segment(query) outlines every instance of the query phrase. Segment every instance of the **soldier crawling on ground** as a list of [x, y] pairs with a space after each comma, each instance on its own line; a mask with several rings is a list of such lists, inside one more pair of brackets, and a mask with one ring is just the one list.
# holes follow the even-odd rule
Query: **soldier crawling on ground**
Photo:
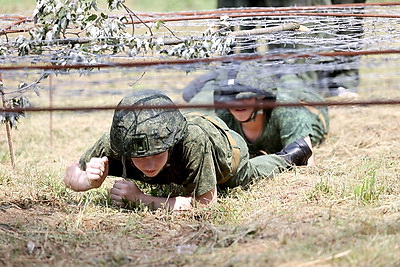
[[[202, 75], [190, 82], [183, 90], [183, 98], [190, 103], [227, 103], [228, 108], [214, 110], [216, 115], [224, 121], [228, 127], [242, 136], [248, 145], [250, 158], [258, 155], [276, 153], [297, 139], [304, 138], [311, 150], [322, 143], [328, 134], [330, 121], [327, 106], [313, 106], [308, 103], [320, 103], [324, 102], [323, 98], [311, 90], [294, 75], [285, 75], [284, 80], [295, 81], [296, 87], [287, 86], [281, 79], [277, 82], [267, 74], [267, 70], [256, 65], [244, 64], [238, 64], [234, 62], [225, 66]], [[256, 106], [267, 102], [272, 103], [288, 103], [303, 104], [300, 106], [277, 107], [261, 109]], [[315, 165], [314, 153], [308, 160], [307, 165]]]
[[[230, 187], [246, 186], [259, 179], [272, 177], [276, 174], [306, 162], [313, 152], [302, 138], [297, 140], [278, 153], [250, 158], [245, 140], [235, 132], [231, 130], [218, 117], [188, 113], [184, 115], [176, 108], [154, 108], [148, 109], [123, 109], [115, 111], [110, 131], [104, 135], [76, 161], [71, 163], [67, 168], [64, 180], [67, 187], [76, 191], [84, 191], [100, 187], [108, 175], [125, 178], [116, 181], [110, 191], [110, 197], [114, 204], [123, 207], [128, 203], [140, 203], [155, 208], [166, 208], [172, 210], [188, 210], [196, 206], [210, 205], [217, 201], [218, 190]], [[146, 90], [130, 94], [123, 98], [117, 106], [121, 107], [138, 106], [174, 105], [173, 101], [160, 91]], [[173, 184], [182, 185], [185, 194], [175, 197], [157, 197], [143, 193], [134, 181], [152, 184]]]

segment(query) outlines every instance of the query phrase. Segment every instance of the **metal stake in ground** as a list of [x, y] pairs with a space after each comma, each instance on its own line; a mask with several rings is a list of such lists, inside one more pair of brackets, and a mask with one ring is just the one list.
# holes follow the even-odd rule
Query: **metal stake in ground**
[[[10, 154], [11, 164], [12, 168], [15, 169], [15, 164], [13, 148], [11, 135], [11, 131], [10, 122], [6, 120], [5, 122], [6, 128], [7, 137]], [[6, 108], [5, 99], [4, 93], [2, 88], [3, 86], [1, 75], [0, 73], [0, 92], [2, 100], [2, 104], [3, 108]]]

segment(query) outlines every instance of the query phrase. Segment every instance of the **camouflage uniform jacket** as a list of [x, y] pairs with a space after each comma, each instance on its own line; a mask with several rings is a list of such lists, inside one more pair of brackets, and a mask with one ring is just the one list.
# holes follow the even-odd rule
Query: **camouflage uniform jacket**
[[[130, 158], [123, 158], [111, 149], [110, 144], [110, 138], [108, 133], [104, 134], [94, 145], [83, 154], [80, 160], [80, 167], [84, 170], [87, 162], [93, 157], [98, 157], [107, 156], [109, 160], [109, 175], [119, 177], [123, 177], [124, 170], [126, 173], [126, 178], [153, 184], [174, 184], [183, 185], [186, 194], [194, 196], [203, 194], [211, 190], [220, 181], [231, 174], [232, 166], [232, 148], [224, 130], [216, 126], [208, 120], [200, 116], [184, 115], [187, 119], [188, 123], [186, 132], [182, 140], [169, 150], [169, 158], [167, 163], [161, 172], [155, 177], [147, 177], [135, 167]], [[242, 167], [248, 159], [247, 147], [243, 141], [242, 143], [243, 150]]]
[[[271, 111], [265, 110], [266, 115], [263, 130], [260, 137], [254, 142], [249, 142], [246, 138], [242, 130], [241, 125], [231, 114], [228, 110], [218, 110], [217, 113], [220, 118], [224, 120], [228, 127], [240, 134], [246, 140], [249, 150], [250, 158], [260, 154], [260, 150], [267, 152], [268, 154], [275, 153], [281, 150], [287, 145], [293, 142], [299, 138], [303, 138], [310, 135], [311, 141], [314, 146], [321, 143], [325, 138], [328, 132], [329, 126], [329, 122], [328, 111], [326, 107], [307, 108], [302, 106], [294, 107], [279, 107], [275, 108]], [[300, 101], [320, 102], [319, 96], [306, 92], [301, 92], [300, 96], [293, 92], [289, 93], [279, 92], [277, 98], [278, 102], [296, 103]]]

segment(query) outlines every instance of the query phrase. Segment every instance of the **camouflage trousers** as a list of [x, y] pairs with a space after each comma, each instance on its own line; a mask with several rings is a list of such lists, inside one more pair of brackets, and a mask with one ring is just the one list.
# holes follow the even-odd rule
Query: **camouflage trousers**
[[274, 154], [264, 155], [258, 156], [250, 159], [247, 145], [244, 139], [239, 134], [232, 130], [227, 127], [225, 123], [221, 120], [221, 124], [224, 128], [227, 133], [234, 139], [235, 147], [240, 150], [240, 160], [238, 160], [238, 166], [231, 168], [236, 170], [227, 181], [218, 186], [222, 188], [242, 186], [247, 186], [256, 181], [262, 179], [273, 178], [276, 174], [284, 171], [291, 167], [283, 158], [279, 156]]

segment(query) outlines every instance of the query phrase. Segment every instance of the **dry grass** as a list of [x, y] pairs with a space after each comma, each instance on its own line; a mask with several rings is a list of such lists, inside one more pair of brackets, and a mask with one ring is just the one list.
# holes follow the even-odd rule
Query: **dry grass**
[[[49, 113], [34, 113], [22, 119], [18, 130], [13, 130], [12, 135], [17, 166], [14, 171], [11, 167], [4, 125], [0, 125], [0, 198], [0, 264], [6, 266], [64, 266], [87, 265], [114, 266], [373, 266], [400, 266], [400, 188], [399, 184], [400, 162], [400, 109], [396, 106], [358, 107], [331, 108], [331, 132], [325, 143], [316, 149], [317, 167], [302, 168], [281, 174], [274, 179], [260, 181], [247, 190], [236, 188], [222, 195], [218, 204], [207, 210], [197, 210], [184, 214], [174, 214], [164, 211], [149, 211], [144, 208], [132, 211], [109, 206], [106, 197], [114, 179], [109, 179], [101, 189], [83, 193], [75, 193], [65, 188], [62, 181], [66, 164], [75, 159], [109, 127], [112, 112], [74, 113], [54, 113], [51, 133]], [[383, 81], [366, 79], [363, 86], [371, 89], [368, 97], [399, 96], [397, 76]], [[96, 105], [115, 104], [121, 96], [114, 96], [96, 99], [80, 97], [79, 105]], [[56, 97], [54, 105], [74, 105], [73, 100]], [[173, 82], [175, 87], [187, 84], [187, 80]], [[392, 88], [393, 92], [388, 93], [382, 88]], [[76, 79], [70, 75], [61, 79]], [[367, 71], [379, 73], [375, 68]], [[40, 101], [48, 102], [44, 96]]]
[[60, 113], [53, 114], [53, 145], [50, 147], [49, 114], [33, 114], [19, 123], [19, 130], [12, 132], [16, 157], [16, 171], [10, 168], [8, 152], [5, 135], [0, 135], [1, 157], [0, 182], [1, 186], [0, 261], [3, 265], [89, 265], [198, 266], [202, 265], [227, 266], [395, 266], [400, 264], [400, 190], [399, 182], [400, 128], [400, 111], [396, 106], [384, 107], [352, 107], [331, 109], [332, 122], [330, 136], [322, 146], [316, 149], [318, 165], [312, 168], [299, 168], [295, 171], [282, 174], [275, 179], [261, 181], [248, 190], [234, 189], [222, 196], [218, 205], [205, 211], [195, 211], [188, 214], [173, 214], [163, 211], [152, 212], [142, 208], [136, 211], [122, 210], [109, 206], [105, 200], [112, 179], [101, 189], [84, 193], [74, 193], [66, 189], [61, 181], [66, 164], [75, 158], [104, 131], [108, 129], [111, 113], [105, 112], [76, 114]]

